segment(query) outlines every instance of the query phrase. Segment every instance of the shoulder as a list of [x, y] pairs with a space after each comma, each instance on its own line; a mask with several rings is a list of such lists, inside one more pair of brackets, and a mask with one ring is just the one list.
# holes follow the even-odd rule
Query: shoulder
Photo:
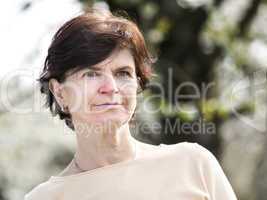
[[166, 148], [167, 152], [168, 151], [174, 152], [180, 154], [186, 153], [188, 155], [186, 156], [191, 156], [200, 159], [206, 159], [209, 157], [213, 157], [213, 154], [206, 148], [202, 146], [197, 143], [185, 142], [179, 142], [181, 143], [173, 144], [169, 145], [161, 144], [161, 146]]
[[208, 165], [216, 166], [220, 166], [215, 156], [206, 148], [202, 146], [197, 143], [185, 142], [175, 144], [167, 145], [162, 144], [161, 146], [166, 150], [166, 152], [169, 154], [173, 157], [178, 159], [180, 164], [181, 163], [188, 164], [198, 166], [202, 168], [204, 168]]
[[[24, 200], [36, 200], [49, 199], [47, 195], [50, 194], [51, 194], [52, 189], [51, 191], [51, 189], [55, 187], [54, 183], [50, 182], [51, 181], [48, 181], [41, 183], [36, 186], [24, 196]], [[47, 192], [48, 190], [49, 192], [49, 193]]]
[[[179, 162], [179, 166], [182, 165], [182, 175], [185, 176], [191, 180], [195, 180], [203, 189], [203, 190], [207, 192], [212, 199], [224, 199], [235, 200], [237, 199], [232, 187], [221, 166], [216, 158], [209, 150], [202, 146], [196, 143], [190, 143], [184, 142], [186, 143], [179, 143], [171, 146], [177, 156], [178, 155], [179, 159], [175, 159], [183, 162]], [[172, 157], [177, 157], [176, 155]]]

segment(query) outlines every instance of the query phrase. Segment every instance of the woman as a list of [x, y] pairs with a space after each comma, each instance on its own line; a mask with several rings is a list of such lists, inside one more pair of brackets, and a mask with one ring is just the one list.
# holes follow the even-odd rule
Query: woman
[[43, 72], [39, 80], [41, 85], [41, 92], [47, 96], [47, 104], [53, 115], [59, 115], [76, 134], [77, 148], [73, 159], [67, 167], [58, 176], [53, 176], [47, 181], [37, 186], [25, 196], [25, 200], [90, 200], [125, 199], [129, 200], [166, 199], [193, 200], [197, 199], [214, 200], [232, 200], [236, 198], [231, 186], [214, 156], [206, 149], [195, 143], [183, 143], [172, 145], [154, 146], [137, 141], [131, 136], [129, 127], [135, 111], [137, 94], [140, 90], [144, 90], [152, 75], [151, 68], [153, 61], [146, 47], [143, 37], [136, 24], [124, 18], [115, 16], [108, 12], [91, 11], [74, 18], [64, 24], [55, 35], [48, 51]]

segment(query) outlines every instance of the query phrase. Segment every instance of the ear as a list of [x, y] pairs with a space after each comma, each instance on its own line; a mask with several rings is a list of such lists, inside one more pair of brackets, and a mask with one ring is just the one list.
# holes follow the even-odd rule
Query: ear
[[49, 89], [52, 93], [60, 107], [62, 108], [64, 104], [63, 91], [61, 83], [60, 83], [55, 79], [53, 78], [49, 80]]

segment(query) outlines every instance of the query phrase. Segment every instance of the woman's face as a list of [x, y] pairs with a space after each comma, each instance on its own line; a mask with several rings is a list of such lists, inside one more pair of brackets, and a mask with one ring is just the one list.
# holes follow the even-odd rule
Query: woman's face
[[116, 51], [108, 58], [100, 63], [77, 72], [68, 76], [62, 86], [62, 97], [65, 103], [63, 104], [67, 105], [72, 116], [73, 123], [85, 123], [90, 124], [108, 122], [116, 123], [118, 125], [122, 125], [130, 120], [136, 107], [136, 97], [138, 84], [136, 75], [134, 59], [129, 49], [123, 49]]

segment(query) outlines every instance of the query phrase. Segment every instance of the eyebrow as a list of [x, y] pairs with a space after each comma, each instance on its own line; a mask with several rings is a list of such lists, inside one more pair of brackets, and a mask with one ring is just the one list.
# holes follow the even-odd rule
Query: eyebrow
[[129, 66], [121, 66], [123, 67], [119, 67], [114, 71], [127, 70], [127, 69], [130, 70], [132, 73], [134, 70], [134, 68]]
[[[119, 67], [114, 70], [117, 71], [118, 71], [127, 69], [131, 71], [132, 73], [134, 71], [133, 67], [127, 66], [121, 66], [123, 67]], [[88, 69], [91, 69], [98, 71], [101, 71], [101, 68], [93, 66]]]

